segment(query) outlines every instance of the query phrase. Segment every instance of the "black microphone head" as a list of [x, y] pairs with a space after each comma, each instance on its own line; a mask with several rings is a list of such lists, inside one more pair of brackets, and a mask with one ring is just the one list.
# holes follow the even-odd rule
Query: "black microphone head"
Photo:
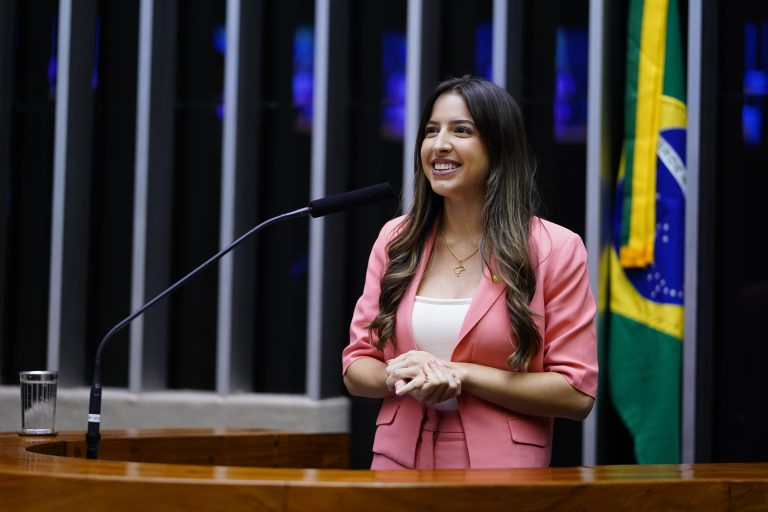
[[379, 201], [384, 199], [396, 197], [396, 193], [389, 183], [384, 182], [379, 184], [331, 196], [310, 201], [309, 205], [310, 215], [315, 218], [320, 217], [358, 206]]

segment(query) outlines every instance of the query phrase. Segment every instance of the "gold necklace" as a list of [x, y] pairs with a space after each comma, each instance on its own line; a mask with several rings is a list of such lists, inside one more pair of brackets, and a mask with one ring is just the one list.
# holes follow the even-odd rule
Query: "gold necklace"
[[443, 231], [441, 228], [440, 232], [446, 247], [452, 256], [457, 260], [457, 264], [452, 268], [457, 278], [463, 273], [466, 269], [463, 263], [470, 258], [476, 254], [479, 250], [479, 246], [470, 254], [463, 258], [459, 258], [453, 251], [447, 241]]

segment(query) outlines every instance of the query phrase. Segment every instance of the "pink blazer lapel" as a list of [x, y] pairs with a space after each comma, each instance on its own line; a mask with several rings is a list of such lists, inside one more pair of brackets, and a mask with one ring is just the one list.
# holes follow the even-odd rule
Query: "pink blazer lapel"
[[505, 285], [501, 282], [497, 283], [492, 280], [492, 275], [489, 269], [485, 268], [481, 279], [461, 328], [458, 341], [457, 346], [461, 343], [469, 332], [489, 310], [499, 297], [505, 290]]
[[402, 324], [407, 335], [401, 346], [402, 353], [411, 350], [417, 350], [414, 339], [412, 322], [413, 308], [414, 300], [420, 284], [425, 272], [427, 264], [430, 258], [437, 232], [437, 221], [425, 243], [417, 270], [407, 289], [405, 294], [401, 301], [401, 305], [397, 317], [397, 322]]
[[[412, 325], [413, 304], [418, 289], [425, 272], [435, 242], [437, 231], [437, 221], [435, 226], [427, 239], [423, 250], [418, 268], [401, 301], [401, 307], [398, 313], [397, 322], [401, 323], [407, 334], [401, 342], [400, 348], [402, 352], [417, 349], [414, 339]], [[480, 282], [461, 328], [457, 348], [470, 331], [488, 311], [505, 290], [504, 283], [495, 283], [492, 279], [490, 270], [486, 268], [483, 273], [484, 275]]]

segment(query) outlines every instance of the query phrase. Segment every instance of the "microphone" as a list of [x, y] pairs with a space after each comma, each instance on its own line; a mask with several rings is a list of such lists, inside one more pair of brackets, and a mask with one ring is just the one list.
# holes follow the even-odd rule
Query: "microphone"
[[391, 197], [395, 195], [394, 191], [388, 182], [379, 184], [315, 200], [309, 202], [310, 214], [313, 218], [320, 217], [358, 206], [382, 200]]
[[88, 425], [86, 436], [87, 459], [97, 459], [100, 440], [102, 374], [101, 369], [102, 353], [109, 339], [148, 309], [235, 248], [264, 227], [288, 219], [310, 215], [315, 218], [396, 196], [388, 182], [310, 201], [309, 206], [271, 218], [254, 227], [167, 288], [113, 327], [99, 343], [94, 360], [94, 370], [89, 402]]

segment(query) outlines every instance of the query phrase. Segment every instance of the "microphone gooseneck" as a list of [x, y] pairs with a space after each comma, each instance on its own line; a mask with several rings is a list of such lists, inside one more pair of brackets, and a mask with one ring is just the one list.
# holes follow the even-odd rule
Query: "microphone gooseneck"
[[90, 394], [87, 431], [86, 436], [86, 454], [88, 459], [97, 459], [100, 439], [102, 376], [102, 353], [108, 341], [118, 332], [151, 307], [184, 284], [197, 274], [220, 259], [262, 228], [280, 221], [310, 215], [316, 218], [346, 209], [395, 196], [394, 191], [388, 183], [377, 185], [312, 201], [306, 207], [271, 218], [259, 224], [238, 238], [142, 306], [113, 327], [99, 343], [94, 360], [93, 377]]
[[94, 370], [89, 402], [88, 425], [86, 436], [87, 458], [98, 459], [98, 447], [100, 442], [101, 398], [102, 381], [101, 370], [102, 353], [108, 340], [148, 309], [184, 284], [198, 273], [212, 264], [241, 244], [252, 235], [264, 227], [283, 220], [309, 215], [310, 207], [305, 207], [298, 210], [280, 215], [267, 220], [256, 226], [197, 267], [117, 324], [106, 334], [97, 347], [94, 363]]

